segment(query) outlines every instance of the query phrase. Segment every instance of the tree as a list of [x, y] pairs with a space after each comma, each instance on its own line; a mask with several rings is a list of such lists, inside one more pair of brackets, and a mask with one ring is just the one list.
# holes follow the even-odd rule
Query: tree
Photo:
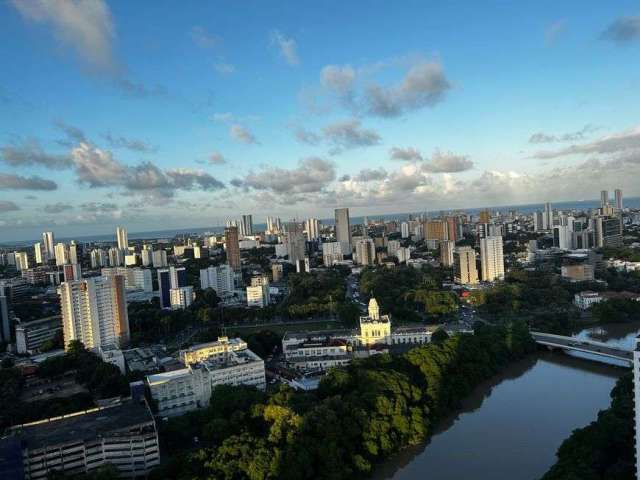
[[431, 341], [435, 343], [441, 343], [445, 341], [449, 338], [449, 336], [445, 330], [441, 328], [437, 328], [433, 333], [431, 337]]

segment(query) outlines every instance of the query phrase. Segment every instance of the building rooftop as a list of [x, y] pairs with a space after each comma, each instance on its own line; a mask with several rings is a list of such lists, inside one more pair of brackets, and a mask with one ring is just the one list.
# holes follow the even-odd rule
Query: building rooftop
[[74, 413], [60, 417], [55, 417], [28, 424], [12, 427], [9, 432], [21, 440], [23, 445], [31, 449], [38, 449], [46, 446], [62, 444], [82, 440], [89, 440], [109, 434], [116, 431], [147, 423], [153, 423], [153, 417], [145, 403], [140, 403], [127, 399], [113, 405]]

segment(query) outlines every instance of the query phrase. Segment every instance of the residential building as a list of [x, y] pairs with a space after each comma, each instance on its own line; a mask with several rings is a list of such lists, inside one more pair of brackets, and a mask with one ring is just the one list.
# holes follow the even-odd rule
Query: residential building
[[[91, 472], [107, 464], [112, 465], [119, 471], [120, 478], [145, 478], [160, 462], [159, 439], [152, 414], [145, 402], [128, 399], [104, 406], [9, 428], [8, 435], [0, 441], [0, 449], [7, 454], [5, 459], [0, 459], [0, 478], [23, 478], [29, 480], [46, 480], [54, 470], [72, 476]], [[10, 461], [17, 458], [21, 463], [18, 476], [9, 476]]]
[[479, 214], [479, 223], [489, 223], [491, 218], [491, 215], [489, 211], [487, 210], [482, 210]]
[[108, 258], [105, 252], [101, 249], [93, 249], [90, 253], [90, 258], [91, 268], [94, 269], [100, 268], [108, 265]]
[[38, 242], [34, 244], [34, 257], [36, 264], [41, 265], [45, 263], [46, 263], [46, 252], [44, 244], [40, 242]]
[[119, 249], [124, 250], [128, 250], [128, 236], [127, 231], [125, 227], [118, 226], [116, 229], [117, 247]]
[[15, 257], [15, 260], [16, 270], [20, 272], [24, 271], [29, 269], [29, 261], [28, 256], [26, 252], [16, 252], [14, 253]]
[[57, 266], [61, 266], [69, 263], [69, 259], [68, 246], [63, 243], [58, 243], [55, 247], [55, 260]]
[[487, 281], [504, 280], [504, 266], [503, 245], [502, 236], [489, 236], [480, 240], [480, 250], [482, 278], [483, 281]]
[[389, 256], [396, 256], [397, 251], [401, 248], [401, 242], [398, 240], [389, 240], [387, 243], [387, 252]]
[[471, 284], [471, 285], [479, 283], [478, 274], [476, 264], [476, 251], [471, 247], [457, 247], [454, 251], [454, 279], [456, 283], [463, 284]]
[[448, 225], [446, 221], [442, 220], [430, 220], [424, 223], [425, 240], [436, 240], [441, 241], [448, 240]]
[[152, 256], [152, 266], [155, 268], [165, 268], [168, 266], [167, 255], [166, 251], [162, 249], [160, 250], [153, 251]]
[[0, 342], [11, 343], [11, 333], [9, 313], [9, 297], [7, 296], [2, 288], [0, 288]]
[[142, 250], [141, 253], [141, 262], [143, 267], [147, 267], [152, 266], [153, 260], [152, 261], [153, 253], [153, 252], [149, 245], [145, 245]]
[[375, 246], [373, 240], [369, 238], [364, 238], [357, 241], [355, 245], [355, 260], [361, 265], [367, 266], [375, 264]]
[[411, 248], [407, 247], [401, 247], [396, 251], [396, 255], [398, 259], [399, 263], [407, 263], [407, 262], [411, 257]]
[[43, 242], [44, 250], [46, 258], [45, 262], [51, 261], [55, 259], [55, 249], [54, 236], [53, 232], [43, 232], [42, 236], [43, 238]]
[[573, 247], [573, 233], [568, 225], [561, 225], [553, 227], [553, 241], [554, 246], [564, 250], [571, 250]]
[[622, 218], [615, 216], [611, 217], [599, 216], [594, 219], [595, 234], [595, 246], [599, 248], [605, 247], [621, 247], [623, 244], [623, 231]]
[[68, 282], [63, 282], [58, 289], [60, 300], [63, 323], [63, 332], [65, 348], [73, 340], [80, 340], [86, 348], [96, 350], [100, 347], [110, 345], [121, 347], [129, 341], [129, 326], [126, 302], [125, 279], [121, 276], [117, 275], [111, 278], [94, 277]]
[[352, 248], [352, 236], [350, 224], [349, 209], [347, 208], [339, 208], [335, 210], [335, 234], [336, 240], [342, 245], [342, 254], [351, 254]]
[[267, 228], [266, 233], [274, 235], [276, 235], [282, 232], [281, 220], [277, 217], [267, 217]]
[[343, 252], [342, 244], [339, 242], [327, 242], [322, 244], [323, 260], [323, 264], [328, 267], [333, 265], [342, 261], [344, 257]]
[[551, 204], [548, 202], [544, 204], [543, 219], [543, 221], [542, 226], [543, 230], [548, 230], [552, 229], [554, 224], [553, 219], [553, 210]]
[[295, 222], [289, 222], [285, 225], [286, 237], [285, 241], [287, 248], [288, 261], [295, 265], [298, 260], [303, 260], [305, 257], [305, 239], [302, 225], [300, 223], [293, 221]]
[[603, 208], [609, 205], [609, 198], [608, 191], [606, 190], [602, 190], [601, 193], [601, 207]]
[[441, 265], [446, 267], [450, 267], [454, 265], [454, 258], [455, 242], [451, 240], [448, 240], [440, 242], [440, 261]]
[[252, 215], [242, 215], [239, 227], [240, 227], [240, 232], [239, 232], [241, 237], [245, 237], [253, 235], [253, 228]]
[[272, 281], [275, 282], [279, 282], [283, 277], [283, 265], [280, 263], [274, 263], [271, 265], [272, 275]]
[[234, 271], [241, 271], [241, 261], [239, 243], [238, 228], [234, 226], [229, 227], [225, 228], [225, 247], [227, 259], [227, 262], [231, 267]]
[[201, 289], [213, 288], [220, 299], [226, 297], [233, 295], [234, 289], [234, 272], [230, 265], [223, 264], [216, 267], [212, 266], [200, 270], [200, 279]]
[[296, 272], [299, 273], [310, 273], [311, 270], [310, 265], [310, 261], [309, 257], [305, 257], [302, 259], [298, 259], [295, 264], [296, 266]]
[[622, 211], [624, 207], [623, 206], [623, 194], [621, 189], [615, 189], [614, 193], [615, 197], [615, 207], [618, 212]]
[[401, 225], [401, 237], [404, 239], [406, 239], [410, 237], [409, 228], [409, 223], [405, 222], [402, 222]]
[[[162, 416], [170, 416], [179, 415], [195, 409], [208, 406], [214, 388], [219, 385], [251, 385], [263, 390], [266, 388], [264, 361], [247, 348], [234, 349], [230, 348], [219, 354], [213, 354], [194, 363], [189, 362], [186, 368], [147, 376], [146, 378], [152, 398], [157, 402], [158, 414]], [[218, 340], [224, 342], [226, 337], [222, 337]], [[196, 351], [201, 346], [196, 346]]]
[[80, 246], [76, 244], [76, 243], [73, 239], [70, 243], [69, 248], [69, 263], [74, 264], [78, 264], [80, 263], [82, 251]]
[[308, 241], [317, 241], [320, 237], [320, 224], [317, 218], [308, 218], [305, 223], [305, 229], [307, 236]]
[[172, 310], [184, 309], [188, 308], [193, 302], [195, 295], [192, 286], [181, 286], [183, 287], [174, 288], [170, 289], [169, 293], [170, 297], [170, 305]]
[[160, 296], [160, 307], [166, 309], [171, 308], [171, 290], [187, 286], [187, 278], [186, 269], [183, 267], [176, 267], [172, 266], [167, 269], [161, 269], [157, 271], [158, 284]]
[[80, 280], [82, 277], [81, 269], [80, 265], [76, 263], [77, 264], [67, 264], [62, 266], [63, 278], [65, 282], [77, 280]]
[[108, 251], [109, 266], [115, 267], [119, 266], [123, 266], [125, 262], [125, 258], [124, 251], [118, 248], [110, 248]]
[[111, 277], [115, 275], [122, 275], [125, 279], [125, 286], [127, 290], [140, 290], [146, 292], [153, 292], [152, 274], [150, 269], [138, 268], [114, 267], [109, 268], [101, 268], [101, 275], [104, 277]]
[[447, 239], [455, 243], [458, 239], [458, 235], [460, 227], [459, 224], [459, 218], [456, 216], [447, 216], [445, 220], [447, 227]]
[[262, 308], [268, 306], [269, 302], [269, 289], [268, 285], [258, 285], [254, 286], [246, 286], [247, 306], [250, 307], [255, 307]]

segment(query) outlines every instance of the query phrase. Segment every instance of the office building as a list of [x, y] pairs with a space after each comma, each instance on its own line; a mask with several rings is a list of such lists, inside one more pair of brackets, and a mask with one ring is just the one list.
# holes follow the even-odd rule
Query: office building
[[623, 206], [623, 194], [621, 189], [615, 189], [614, 193], [615, 197], [615, 207], [618, 212], [622, 211], [624, 207]]
[[480, 240], [480, 250], [482, 278], [483, 281], [487, 281], [504, 280], [504, 268], [503, 245], [502, 236], [489, 236]]
[[204, 290], [211, 288], [215, 290], [218, 297], [222, 298], [232, 296], [234, 291], [234, 274], [233, 270], [230, 266], [225, 264], [216, 267], [212, 266], [200, 270], [200, 279], [201, 289]]
[[120, 348], [129, 341], [129, 326], [126, 302], [125, 279], [118, 275], [111, 278], [95, 277], [68, 282], [63, 282], [58, 289], [60, 300], [63, 323], [63, 332], [65, 348], [73, 340], [80, 340], [86, 348], [96, 350], [102, 347], [113, 345]]
[[161, 308], [166, 309], [171, 308], [171, 290], [187, 286], [187, 278], [186, 269], [183, 267], [174, 267], [172, 266], [167, 269], [161, 269], [157, 271], [158, 285], [160, 297], [160, 304]]
[[128, 236], [127, 231], [125, 227], [118, 226], [116, 229], [117, 248], [123, 250], [128, 250]]
[[375, 263], [376, 254], [375, 247], [373, 240], [369, 238], [364, 238], [357, 241], [355, 247], [355, 258], [358, 263], [365, 266], [372, 265]]
[[[160, 464], [159, 440], [152, 413], [144, 401], [125, 399], [114, 404], [12, 427], [0, 442], [0, 450], [6, 453], [5, 459], [0, 459], [0, 477], [8, 479], [21, 478], [29, 480], [46, 480], [54, 471], [65, 474], [65, 478], [91, 472], [106, 465], [113, 465], [119, 472], [119, 478], [146, 478], [150, 471]], [[19, 459], [19, 466], [12, 465], [14, 474], [8, 473], [10, 459]]]
[[234, 226], [225, 227], [225, 247], [227, 259], [227, 262], [231, 267], [236, 272], [241, 270], [241, 262], [239, 242], [238, 232], [238, 228]]
[[38, 242], [34, 244], [34, 257], [36, 264], [41, 265], [45, 263], [46, 263], [46, 253], [45, 248], [43, 243], [39, 242]]
[[323, 264], [328, 267], [332, 266], [336, 263], [342, 262], [344, 257], [342, 244], [339, 242], [327, 242], [322, 244], [323, 260]]
[[305, 223], [305, 228], [307, 235], [307, 239], [310, 241], [317, 241], [320, 236], [320, 225], [318, 219], [314, 218], [308, 218]]
[[56, 338], [63, 330], [62, 316], [58, 315], [29, 321], [19, 321], [15, 329], [16, 339], [16, 349], [19, 354], [30, 354], [37, 353], [43, 344]]
[[335, 210], [335, 233], [336, 241], [340, 243], [342, 247], [342, 254], [351, 254], [352, 248], [352, 236], [350, 224], [349, 209], [347, 208], [339, 208]]
[[440, 242], [440, 261], [441, 265], [446, 267], [450, 267], [454, 265], [454, 259], [455, 241], [450, 240]]
[[169, 293], [170, 299], [170, 306], [172, 310], [185, 309], [189, 307], [192, 304], [195, 297], [194, 292], [192, 286], [181, 286], [183, 287], [174, 288], [170, 289]]
[[457, 247], [454, 251], [454, 279], [456, 283], [463, 284], [475, 284], [479, 283], [478, 274], [476, 264], [476, 255], [475, 250], [471, 247]]
[[42, 236], [43, 238], [43, 243], [44, 249], [46, 256], [45, 262], [47, 262], [55, 259], [55, 249], [54, 236], [53, 232], [43, 232]]
[[[217, 347], [210, 344], [194, 346], [191, 350], [203, 350], [205, 355], [196, 353], [192, 357], [181, 354], [187, 363], [186, 368], [147, 376], [146, 380], [152, 397], [156, 402], [159, 416], [171, 416], [180, 415], [198, 408], [203, 408], [208, 406], [214, 388], [219, 385], [250, 385], [262, 390], [266, 388], [264, 361], [254, 353], [242, 341], [242, 348], [225, 348], [220, 346], [221, 351], [217, 353]], [[225, 337], [220, 337], [218, 343], [234, 342]], [[212, 351], [212, 355], [207, 355], [207, 351]]]

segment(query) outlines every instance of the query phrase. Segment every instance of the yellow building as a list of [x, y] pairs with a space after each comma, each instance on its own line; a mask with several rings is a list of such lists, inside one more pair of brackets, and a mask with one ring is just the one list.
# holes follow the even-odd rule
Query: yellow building
[[380, 315], [380, 308], [375, 298], [371, 298], [369, 302], [368, 311], [368, 316], [360, 317], [360, 321], [359, 343], [364, 346], [380, 344], [391, 344], [391, 323], [389, 315]]

